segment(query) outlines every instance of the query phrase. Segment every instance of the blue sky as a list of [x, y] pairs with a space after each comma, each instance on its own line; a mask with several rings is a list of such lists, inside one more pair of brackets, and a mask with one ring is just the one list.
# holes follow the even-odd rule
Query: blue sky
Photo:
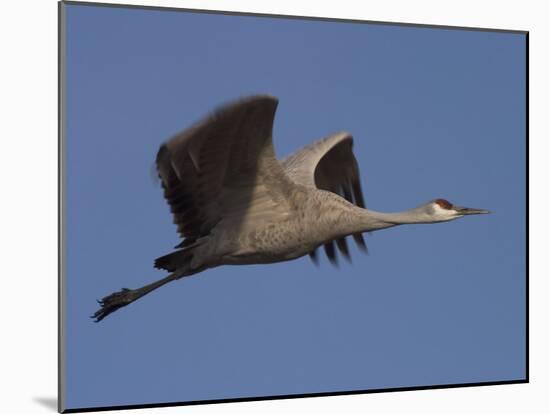
[[[66, 348], [67, 408], [183, 401], [521, 379], [525, 373], [525, 37], [518, 34], [232, 16], [69, 5], [67, 9], [66, 135], [67, 147], [67, 289]], [[323, 257], [317, 269], [307, 257], [281, 264], [219, 268], [170, 284], [94, 325], [89, 317], [97, 308], [95, 300], [123, 287], [137, 288], [166, 274], [152, 268], [153, 259], [170, 251], [179, 240], [169, 210], [151, 173], [157, 149], [162, 142], [224, 102], [252, 93], [269, 93], [280, 98], [274, 129], [275, 152], [281, 157], [333, 131], [348, 130], [354, 135], [366, 204], [381, 212], [407, 209], [439, 196], [461, 205], [491, 209], [495, 213], [434, 225], [403, 226], [378, 232], [366, 238], [370, 252], [367, 257], [353, 248], [353, 265], [343, 262], [337, 270]]]

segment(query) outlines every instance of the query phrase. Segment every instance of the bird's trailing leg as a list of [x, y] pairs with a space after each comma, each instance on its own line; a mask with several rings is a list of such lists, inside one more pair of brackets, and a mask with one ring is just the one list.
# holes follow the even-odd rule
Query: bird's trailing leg
[[99, 322], [108, 315], [113, 312], [120, 308], [125, 306], [132, 302], [141, 297], [139, 289], [134, 290], [126, 288], [122, 288], [120, 291], [110, 294], [97, 302], [102, 306], [99, 310], [95, 312], [92, 318], [95, 318], [95, 322]]
[[98, 301], [101, 307], [92, 317], [97, 323], [113, 312], [131, 303], [167, 283], [180, 278], [186, 276], [196, 273], [196, 271], [184, 273], [180, 271], [177, 271], [164, 278], [137, 289], [130, 289], [124, 288], [121, 290], [111, 294]]

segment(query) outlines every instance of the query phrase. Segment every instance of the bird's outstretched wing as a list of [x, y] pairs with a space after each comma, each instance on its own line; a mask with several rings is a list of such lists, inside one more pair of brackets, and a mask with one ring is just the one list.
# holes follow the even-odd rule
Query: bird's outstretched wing
[[[341, 132], [316, 141], [284, 159], [281, 163], [286, 173], [295, 183], [330, 191], [343, 197], [348, 201], [360, 207], [365, 208], [361, 186], [359, 168], [352, 149], [353, 139], [349, 133]], [[332, 263], [336, 264], [337, 259], [334, 244], [335, 242], [338, 249], [345, 258], [350, 259], [348, 247], [344, 237], [324, 245], [325, 252]], [[356, 242], [361, 249], [366, 251], [366, 246], [361, 232], [353, 235]], [[316, 262], [317, 257], [315, 250], [310, 253], [310, 257]]]
[[171, 208], [178, 231], [184, 239], [178, 247], [190, 246], [200, 237], [208, 233], [222, 219], [229, 218], [232, 224], [238, 226], [240, 220], [256, 215], [255, 219], [261, 219], [262, 214], [273, 213], [286, 207], [285, 185], [292, 185], [275, 156], [272, 141], [272, 128], [278, 100], [274, 97], [261, 95], [248, 97], [224, 106], [196, 125], [171, 138], [160, 147], [156, 160], [156, 167], [164, 189], [164, 195]]

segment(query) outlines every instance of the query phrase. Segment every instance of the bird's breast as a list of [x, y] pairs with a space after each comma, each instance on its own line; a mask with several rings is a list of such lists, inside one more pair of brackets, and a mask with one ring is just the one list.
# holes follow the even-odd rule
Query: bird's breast
[[229, 254], [225, 255], [224, 264], [248, 264], [271, 263], [290, 260], [303, 256], [315, 247], [315, 242], [308, 238], [303, 225], [299, 220], [289, 219], [276, 222], [268, 222], [242, 232], [234, 245], [236, 248]]

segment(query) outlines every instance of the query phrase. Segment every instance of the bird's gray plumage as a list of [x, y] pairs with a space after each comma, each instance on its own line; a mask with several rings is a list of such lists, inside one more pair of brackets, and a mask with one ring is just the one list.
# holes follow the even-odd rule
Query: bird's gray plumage
[[350, 258], [346, 237], [352, 235], [360, 247], [365, 248], [362, 233], [402, 224], [446, 221], [468, 214], [479, 214], [487, 211], [453, 206], [445, 200], [439, 199], [400, 213], [383, 213], [365, 209], [358, 165], [352, 150], [353, 138], [348, 132], [336, 133], [307, 146], [280, 161], [276, 159], [272, 139], [272, 129], [278, 100], [265, 94], [239, 100], [224, 106], [205, 119], [162, 144], [156, 157], [156, 166], [163, 190], [179, 233], [183, 239], [176, 251], [156, 259], [154, 266], [172, 272], [169, 276], [138, 289], [124, 289], [100, 300], [102, 307], [93, 315], [98, 320], [170, 281], [221, 265], [270, 263], [289, 260], [308, 254], [317, 261], [316, 249], [322, 245], [331, 263], [337, 263], [336, 247], [345, 258]]
[[[358, 163], [352, 151], [353, 139], [350, 133], [340, 132], [317, 141], [292, 154], [281, 161], [284, 169], [287, 174], [295, 183], [304, 185], [310, 188], [330, 191], [345, 198], [348, 202], [353, 203], [360, 207], [365, 208], [361, 186]], [[335, 242], [344, 257], [350, 260], [350, 256], [345, 237], [342, 237], [333, 241], [328, 241], [324, 247], [328, 258], [334, 265], [337, 261], [333, 244]], [[366, 251], [366, 245], [361, 233], [354, 233], [353, 237], [360, 248]], [[314, 250], [309, 255], [316, 262], [316, 254]]]
[[[316, 230], [305, 214], [315, 210], [320, 216], [329, 216], [330, 197], [317, 194], [321, 189], [340, 195], [360, 206], [364, 206], [357, 164], [352, 151], [352, 136], [347, 133], [334, 134], [308, 146], [279, 162], [275, 157], [271, 134], [277, 99], [267, 96], [257, 96], [241, 100], [221, 108], [204, 121], [170, 139], [161, 147], [157, 156], [157, 166], [164, 191], [180, 233], [184, 238], [182, 250], [157, 259], [156, 266], [171, 271], [190, 261], [190, 268], [210, 267], [221, 264], [267, 263], [295, 258], [314, 251], [323, 241], [328, 257], [335, 263], [334, 242], [345, 257], [350, 258], [344, 236], [332, 241], [333, 234], [325, 229]], [[359, 244], [363, 240], [358, 232]]]

